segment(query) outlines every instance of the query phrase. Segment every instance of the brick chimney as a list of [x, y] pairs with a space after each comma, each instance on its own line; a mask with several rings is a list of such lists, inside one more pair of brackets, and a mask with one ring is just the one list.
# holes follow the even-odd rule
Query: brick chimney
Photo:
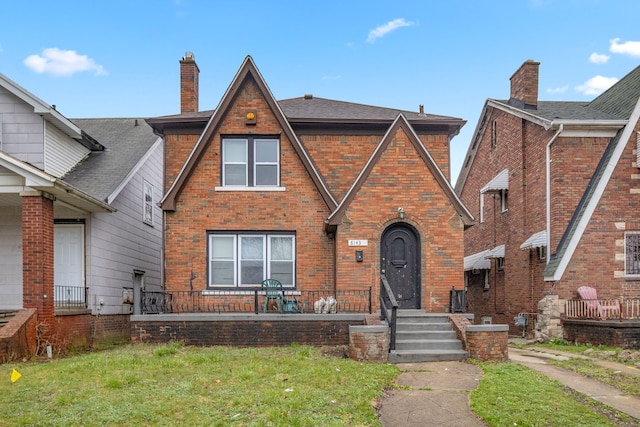
[[511, 84], [509, 104], [519, 108], [527, 108], [536, 109], [538, 100], [538, 87], [539, 67], [540, 63], [532, 60], [526, 60], [520, 67], [510, 78]]
[[186, 52], [184, 56], [180, 61], [180, 113], [199, 112], [199, 69], [195, 61], [195, 58], [192, 52]]

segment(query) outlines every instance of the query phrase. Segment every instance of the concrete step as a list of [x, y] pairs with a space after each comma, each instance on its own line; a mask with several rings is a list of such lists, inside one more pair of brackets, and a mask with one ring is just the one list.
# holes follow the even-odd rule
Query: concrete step
[[397, 314], [396, 329], [396, 349], [389, 354], [389, 363], [405, 363], [452, 360], [465, 360], [468, 356], [468, 352], [462, 350], [462, 343], [458, 340], [448, 319], [448, 314], [436, 314], [426, 313], [421, 310], [399, 310]]
[[388, 359], [390, 363], [410, 363], [427, 362], [442, 361], [465, 360], [468, 358], [468, 352], [461, 350], [452, 350], [448, 351], [434, 350], [397, 350], [389, 353], [389, 357]]
[[455, 332], [450, 329], [448, 330], [396, 330], [396, 340], [457, 340]]
[[396, 330], [407, 331], [447, 331], [451, 330], [451, 324], [448, 322], [439, 323], [429, 322], [405, 322], [403, 318], [402, 320], [396, 320]]
[[455, 350], [461, 350], [462, 346], [460, 341], [456, 339], [442, 340], [436, 340], [432, 339], [428, 340], [423, 339], [405, 340], [400, 340], [396, 339], [396, 350], [440, 350], [444, 351]]

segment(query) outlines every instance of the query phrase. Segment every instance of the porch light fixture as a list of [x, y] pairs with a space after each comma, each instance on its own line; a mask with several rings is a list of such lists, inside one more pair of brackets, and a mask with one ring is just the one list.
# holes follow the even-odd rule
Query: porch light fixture
[[398, 218], [402, 220], [405, 219], [405, 212], [403, 208], [404, 207], [399, 207], [398, 210]]
[[254, 111], [250, 111], [246, 113], [245, 120], [246, 118], [245, 123], [247, 125], [255, 125], [256, 123], [256, 114]]

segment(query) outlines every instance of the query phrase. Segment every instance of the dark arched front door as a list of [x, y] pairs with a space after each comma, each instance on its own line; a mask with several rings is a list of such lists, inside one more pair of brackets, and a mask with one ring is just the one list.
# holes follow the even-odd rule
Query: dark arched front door
[[382, 235], [380, 257], [381, 272], [386, 275], [388, 282], [400, 308], [409, 309], [415, 309], [420, 308], [420, 252], [419, 237], [416, 231], [409, 224], [397, 223], [388, 227]]

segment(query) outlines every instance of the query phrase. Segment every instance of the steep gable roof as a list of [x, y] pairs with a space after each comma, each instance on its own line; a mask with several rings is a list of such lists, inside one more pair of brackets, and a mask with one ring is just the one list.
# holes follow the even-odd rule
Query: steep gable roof
[[606, 91], [589, 103], [589, 107], [608, 113], [622, 119], [629, 119], [634, 110], [640, 89], [640, 66], [638, 66]]
[[407, 136], [408, 139], [415, 149], [452, 204], [466, 226], [472, 225], [474, 218], [459, 198], [444, 175], [403, 114], [399, 113], [378, 145], [355, 181], [339, 205], [329, 217], [328, 222], [329, 225], [336, 225], [341, 222], [349, 206], [377, 163], [397, 132], [402, 129]]
[[309, 174], [324, 202], [330, 210], [336, 209], [337, 203], [318, 172], [315, 168], [308, 154], [292, 129], [285, 115], [269, 89], [251, 57], [247, 56], [226, 92], [212, 115], [181, 170], [161, 202], [162, 208], [166, 210], [175, 210], [176, 200], [194, 168], [210, 143], [213, 136], [223, 120], [243, 82], [249, 77], [253, 78], [283, 131], [291, 143], [298, 156]]
[[111, 203], [117, 194], [118, 190], [128, 181], [143, 161], [161, 141], [144, 119], [140, 118], [97, 118], [95, 119], [71, 119], [75, 123], [105, 146], [105, 150], [92, 152], [63, 178], [64, 181], [101, 200]]

